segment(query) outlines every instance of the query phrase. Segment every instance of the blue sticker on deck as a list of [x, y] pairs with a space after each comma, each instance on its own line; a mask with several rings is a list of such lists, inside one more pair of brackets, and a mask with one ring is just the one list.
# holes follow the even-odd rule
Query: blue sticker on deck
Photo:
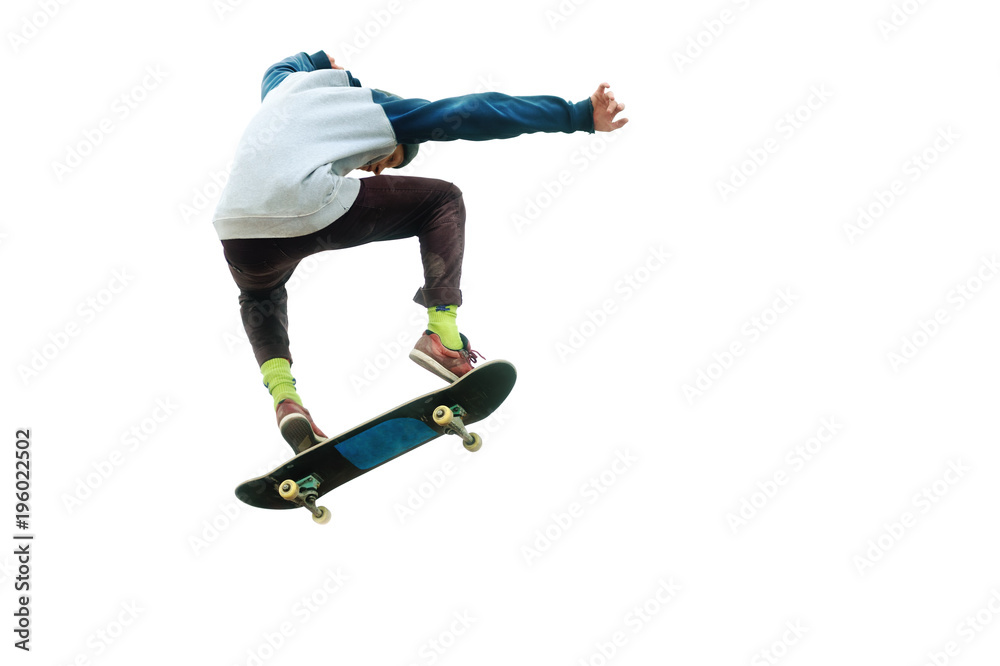
[[415, 419], [402, 418], [385, 421], [334, 446], [352, 465], [364, 470], [370, 469], [435, 437], [438, 433], [425, 423]]

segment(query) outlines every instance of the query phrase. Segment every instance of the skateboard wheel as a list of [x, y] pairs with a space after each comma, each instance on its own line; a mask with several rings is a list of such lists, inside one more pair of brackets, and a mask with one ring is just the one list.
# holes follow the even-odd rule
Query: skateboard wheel
[[446, 426], [452, 422], [454, 415], [451, 409], [443, 405], [436, 408], [433, 413], [433, 419], [438, 426]]
[[326, 524], [330, 522], [331, 518], [331, 512], [325, 507], [321, 506], [317, 507], [318, 511], [318, 514], [313, 514], [313, 519], [315, 523], [322, 524]]
[[289, 480], [285, 480], [280, 485], [278, 489], [280, 495], [283, 499], [292, 501], [299, 496], [299, 486], [295, 481]]
[[477, 451], [481, 448], [482, 444], [482, 438], [476, 433], [470, 433], [473, 442], [464, 442], [463, 444], [466, 449], [471, 452]]

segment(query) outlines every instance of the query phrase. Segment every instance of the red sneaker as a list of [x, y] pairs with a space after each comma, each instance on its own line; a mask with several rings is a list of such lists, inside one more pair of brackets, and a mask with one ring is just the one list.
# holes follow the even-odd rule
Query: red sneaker
[[471, 350], [468, 339], [460, 333], [463, 344], [463, 349], [457, 351], [446, 348], [441, 342], [438, 335], [429, 331], [425, 331], [409, 354], [409, 358], [422, 367], [443, 378], [450, 383], [455, 381], [472, 370], [475, 363], [482, 357], [478, 352]]
[[291, 400], [287, 399], [281, 401], [278, 405], [276, 411], [277, 422], [281, 433], [286, 442], [298, 453], [302, 452], [318, 444], [328, 437], [315, 425], [308, 410]]

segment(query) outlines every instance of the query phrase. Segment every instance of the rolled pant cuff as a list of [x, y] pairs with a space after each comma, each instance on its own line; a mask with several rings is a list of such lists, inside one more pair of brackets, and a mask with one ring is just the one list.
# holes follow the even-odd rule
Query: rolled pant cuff
[[461, 289], [455, 288], [420, 288], [412, 300], [418, 304], [428, 308], [439, 305], [451, 305], [462, 306], [462, 294]]
[[293, 363], [290, 350], [288, 346], [274, 345], [254, 347], [254, 353], [258, 366], [262, 366], [267, 361], [276, 358], [283, 358], [289, 361], [289, 365]]

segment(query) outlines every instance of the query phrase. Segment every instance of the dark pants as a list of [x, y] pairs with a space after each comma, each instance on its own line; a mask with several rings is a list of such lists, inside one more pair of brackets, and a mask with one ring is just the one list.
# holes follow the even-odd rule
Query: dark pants
[[[461, 191], [452, 184], [440, 180], [400, 176], [376, 176], [362, 179], [360, 193], [351, 208], [340, 218], [320, 231], [294, 238], [238, 239], [222, 241], [225, 256], [240, 292], [239, 300], [243, 322], [258, 364], [277, 357], [292, 360], [289, 346], [286, 284], [300, 260], [318, 252], [353, 247], [373, 242], [418, 237], [425, 281], [413, 300], [424, 307], [452, 304], [461, 305], [460, 283], [464, 245], [465, 209]], [[349, 284], [344, 288], [358, 291], [359, 285]]]

